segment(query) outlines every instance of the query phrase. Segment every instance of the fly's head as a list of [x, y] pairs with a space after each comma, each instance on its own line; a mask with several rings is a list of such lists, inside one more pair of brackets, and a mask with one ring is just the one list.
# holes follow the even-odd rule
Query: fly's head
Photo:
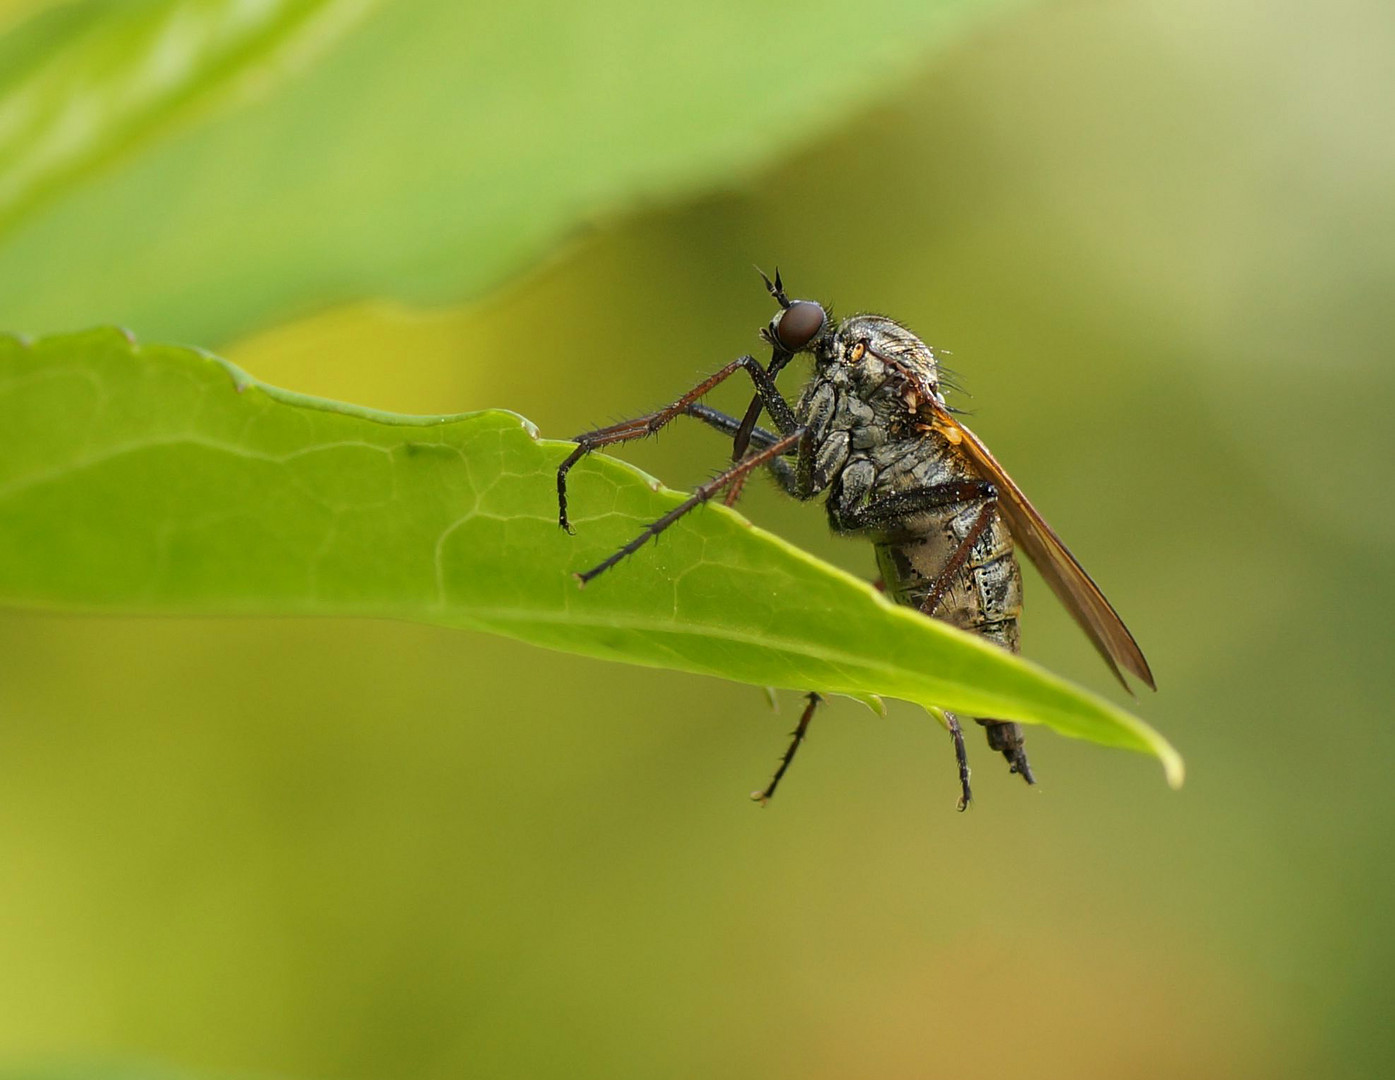
[[943, 405], [939, 366], [933, 350], [906, 327], [884, 315], [856, 314], [834, 325], [823, 306], [812, 300], [789, 300], [777, 270], [774, 282], [762, 275], [768, 290], [782, 308], [760, 334], [773, 348], [771, 371], [778, 371], [797, 353], [808, 352], [813, 358], [820, 378], [847, 386], [868, 401], [886, 386], [904, 401], [906, 408], [914, 414], [920, 405], [931, 400]]
[[776, 353], [791, 357], [803, 351], [810, 350], [827, 331], [829, 324], [827, 314], [821, 305], [811, 300], [791, 300], [785, 295], [778, 270], [774, 282], [765, 279], [768, 290], [780, 305], [781, 309], [761, 332], [761, 337], [775, 349]]

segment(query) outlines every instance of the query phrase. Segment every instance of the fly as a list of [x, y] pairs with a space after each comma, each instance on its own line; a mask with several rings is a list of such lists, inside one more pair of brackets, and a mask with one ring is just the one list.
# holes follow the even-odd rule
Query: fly
[[[885, 590], [895, 601], [979, 635], [1012, 653], [1018, 652], [1022, 589], [1016, 547], [1026, 553], [1127, 690], [1126, 672], [1153, 689], [1152, 672], [1135, 640], [1104, 595], [982, 442], [949, 409], [941, 392], [941, 371], [935, 352], [902, 324], [879, 314], [856, 314], [835, 323], [817, 301], [788, 299], [778, 273], [764, 284], [781, 309], [760, 333], [773, 352], [767, 366], [748, 355], [737, 358], [662, 410], [576, 436], [576, 448], [558, 469], [559, 524], [568, 531], [566, 476], [572, 466], [595, 449], [651, 435], [681, 415], [695, 418], [733, 439], [732, 464], [594, 568], [577, 575], [583, 584], [605, 572], [691, 511], [724, 492], [730, 505], [753, 470], [766, 469], [789, 495], [804, 501], [823, 495], [831, 529], [872, 541]], [[1019, 724], [994, 718], [973, 718], [986, 729], [987, 741], [1029, 785], [1035, 782]], [[705, 393], [742, 370], [751, 378], [757, 394], [740, 420], [700, 402]], [[820, 700], [812, 693], [771, 782], [752, 798], [767, 803], [794, 758]], [[792, 406], [776, 387], [776, 376], [796, 355], [812, 357], [813, 373]], [[943, 718], [953, 741], [960, 782], [959, 810], [967, 809], [971, 795], [967, 756], [959, 718], [946, 711]], [[776, 431], [756, 426], [765, 412]]]

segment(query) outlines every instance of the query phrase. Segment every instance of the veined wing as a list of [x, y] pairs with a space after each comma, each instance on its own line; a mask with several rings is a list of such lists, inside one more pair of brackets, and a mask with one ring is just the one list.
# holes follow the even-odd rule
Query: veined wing
[[986, 478], [999, 488], [999, 503], [1015, 541], [1024, 551], [1096, 647], [1125, 688], [1130, 689], [1121, 668], [1136, 676], [1152, 689], [1156, 688], [1148, 663], [1127, 627], [1091, 578], [978, 437], [932, 398], [921, 406], [930, 410], [934, 426], [951, 442], [961, 447]]

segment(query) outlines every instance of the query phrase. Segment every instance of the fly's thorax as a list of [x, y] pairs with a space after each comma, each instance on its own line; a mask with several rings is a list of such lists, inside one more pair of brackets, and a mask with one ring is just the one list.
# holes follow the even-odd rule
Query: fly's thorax
[[899, 397], [904, 408], [913, 413], [921, 400], [930, 397], [940, 400], [938, 362], [933, 349], [906, 327], [887, 317], [874, 314], [856, 314], [842, 321], [829, 333], [823, 334], [813, 342], [812, 350], [818, 370], [843, 370], [854, 393], [868, 403], [883, 395]]
[[808, 430], [813, 449], [813, 462], [811, 471], [812, 493], [822, 492], [834, 483], [846, 464], [851, 447], [848, 403], [851, 399], [840, 373], [817, 371], [806, 385], [795, 407], [796, 417]]
[[903, 326], [881, 315], [854, 315], [818, 337], [809, 349], [816, 363], [796, 405], [796, 416], [810, 431], [815, 450], [813, 476], [815, 490], [822, 491], [836, 481], [848, 465], [855, 465], [858, 475], [852, 487], [862, 489], [868, 485], [867, 469], [875, 473], [882, 460], [902, 456], [907, 445], [925, 437], [916, 410], [928, 395], [938, 397], [938, 367], [932, 350]]

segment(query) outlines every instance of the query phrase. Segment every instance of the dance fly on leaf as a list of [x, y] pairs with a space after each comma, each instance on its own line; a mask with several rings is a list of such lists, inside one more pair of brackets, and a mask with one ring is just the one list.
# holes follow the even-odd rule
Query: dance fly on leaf
[[[856, 314], [835, 323], [821, 304], [787, 297], [778, 272], [766, 286], [780, 309], [760, 336], [773, 350], [767, 366], [748, 355], [736, 358], [664, 409], [577, 436], [576, 448], [558, 469], [559, 522], [568, 532], [566, 473], [590, 451], [653, 434], [679, 416], [694, 417], [733, 439], [732, 464], [598, 565], [576, 576], [585, 584], [608, 570], [691, 511], [724, 492], [729, 505], [753, 470], [765, 468], [788, 494], [802, 501], [824, 496], [829, 523], [840, 534], [860, 536], [872, 541], [885, 590], [894, 599], [1017, 653], [1022, 580], [1014, 550], [1024, 550], [1127, 690], [1126, 672], [1154, 688], [1152, 672], [1132, 635], [1094, 582], [981, 441], [946, 405], [937, 354], [905, 326], [880, 314]], [[987, 741], [1029, 785], [1034, 782], [1019, 724], [993, 718], [973, 718], [986, 729]], [[710, 389], [742, 370], [750, 376], [757, 394], [740, 420], [701, 402]], [[812, 693], [771, 783], [752, 797], [767, 803], [795, 755], [820, 699]], [[793, 405], [775, 386], [778, 374], [800, 353], [811, 356], [814, 370]], [[961, 811], [971, 800], [967, 755], [958, 717], [944, 711], [958, 763]], [[776, 430], [757, 426], [763, 412]]]

